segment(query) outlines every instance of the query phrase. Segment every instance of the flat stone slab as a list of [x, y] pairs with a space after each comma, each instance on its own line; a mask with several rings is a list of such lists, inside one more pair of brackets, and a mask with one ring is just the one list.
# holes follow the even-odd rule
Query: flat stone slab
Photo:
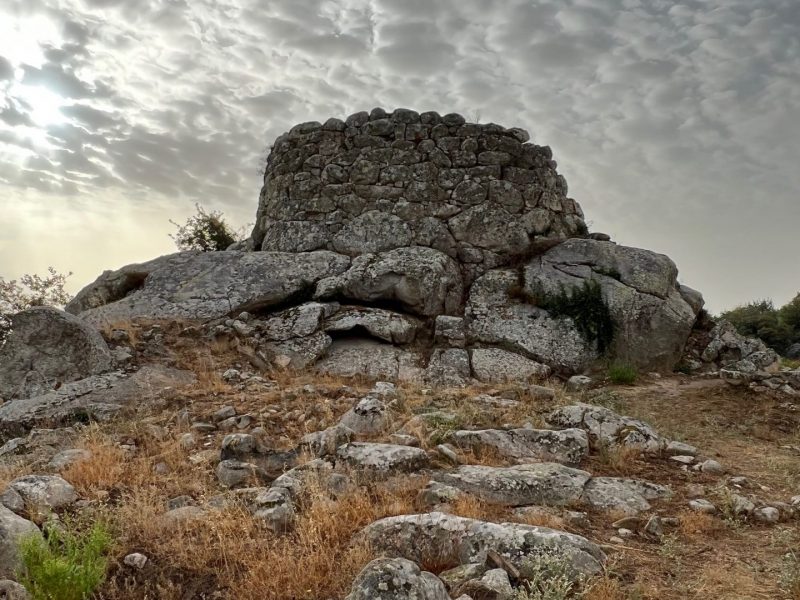
[[609, 477], [594, 477], [586, 484], [582, 498], [583, 502], [597, 509], [619, 511], [632, 515], [649, 510], [651, 506], [648, 500], [655, 500], [669, 497], [671, 493], [670, 488], [644, 481], [629, 479]]
[[434, 479], [465, 491], [489, 503], [510, 506], [540, 505], [563, 506], [579, 502], [584, 492], [584, 487], [591, 477], [590, 473], [555, 463], [536, 463], [505, 467], [495, 467], [475, 465], [462, 466], [452, 473], [436, 473]]
[[458, 447], [479, 450], [491, 449], [502, 455], [522, 462], [529, 461], [550, 461], [573, 465], [578, 465], [589, 452], [589, 443], [587, 433], [580, 429], [548, 430], [518, 428], [520, 429], [502, 430], [493, 429], [483, 430], [458, 430], [449, 435], [449, 441]]
[[396, 472], [413, 472], [424, 468], [428, 465], [429, 459], [426, 452], [418, 448], [393, 444], [367, 443], [356, 442], [343, 445], [336, 452], [337, 459], [351, 466], [378, 474], [388, 474]]

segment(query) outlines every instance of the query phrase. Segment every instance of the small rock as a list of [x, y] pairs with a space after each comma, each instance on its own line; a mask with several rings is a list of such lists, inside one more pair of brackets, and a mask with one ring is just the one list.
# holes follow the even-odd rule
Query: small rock
[[199, 433], [210, 433], [216, 430], [216, 426], [210, 423], [204, 422], [195, 422], [191, 424], [191, 429]]
[[235, 407], [227, 405], [223, 407], [216, 411], [213, 415], [213, 420], [218, 423], [226, 419], [236, 416], [237, 413]]
[[25, 502], [22, 496], [13, 488], [9, 487], [0, 494], [0, 505], [4, 506], [13, 512], [21, 515], [25, 509]]
[[586, 376], [582, 375], [576, 375], [569, 378], [567, 382], [565, 387], [568, 392], [580, 392], [589, 389], [592, 383], [592, 379]]
[[696, 447], [677, 441], [669, 441], [665, 449], [666, 453], [673, 456], [679, 455], [686, 456], [696, 456], [698, 451]]
[[725, 473], [724, 467], [718, 462], [714, 460], [709, 459], [695, 466], [695, 468], [699, 470], [704, 473], [715, 475], [721, 475]]
[[704, 486], [700, 484], [690, 484], [686, 486], [685, 494], [689, 499], [700, 498], [706, 495], [706, 491]]
[[197, 441], [195, 437], [192, 433], [185, 433], [180, 436], [179, 440], [179, 444], [183, 450], [189, 450], [193, 449], [196, 445]]
[[767, 524], [772, 524], [777, 523], [780, 519], [780, 512], [775, 507], [764, 507], [756, 509], [753, 513], [753, 516], [756, 521]]
[[167, 501], [167, 509], [170, 510], [187, 506], [195, 505], [195, 500], [190, 496], [186, 495], [182, 495], [171, 499]]
[[442, 457], [454, 464], [461, 464], [461, 461], [455, 449], [452, 445], [448, 444], [441, 444], [435, 447], [435, 451]]
[[619, 536], [620, 537], [624, 539], [633, 537], [635, 534], [632, 530], [624, 528], [620, 528], [617, 532]]
[[579, 511], [565, 511], [563, 518], [565, 523], [573, 527], [588, 527], [590, 524], [587, 513]]
[[507, 572], [502, 569], [498, 568], [489, 570], [479, 579], [474, 579], [467, 582], [458, 589], [457, 594], [465, 594], [471, 598], [484, 598], [488, 600], [511, 600], [514, 596], [514, 591], [511, 585]]
[[644, 525], [644, 521], [638, 517], [625, 517], [612, 523], [612, 527], [617, 529], [624, 528], [634, 530], [639, 530]]
[[621, 538], [617, 536], [613, 536], [609, 538], [609, 540], [612, 544], [619, 545], [624, 545], [624, 540]]
[[657, 515], [653, 515], [647, 522], [643, 530], [647, 534], [653, 537], [660, 538], [664, 535], [662, 519]]
[[717, 510], [716, 506], [709, 501], [705, 499], [694, 499], [689, 502], [689, 506], [693, 511], [709, 514], [715, 514]]
[[24, 499], [26, 505], [37, 511], [46, 512], [68, 506], [77, 500], [78, 496], [73, 486], [59, 476], [32, 475], [14, 479], [9, 485]]
[[156, 474], [163, 475], [170, 473], [171, 469], [165, 462], [160, 462], [153, 466], [153, 470]]
[[730, 498], [730, 503], [731, 509], [735, 515], [749, 515], [753, 513], [755, 509], [755, 504], [746, 497], [736, 494], [732, 494]]
[[669, 457], [669, 460], [684, 465], [689, 465], [693, 464], [695, 460], [693, 456], [685, 455], [677, 455]]
[[418, 438], [412, 435], [396, 433], [389, 436], [389, 442], [393, 444], [406, 446], [417, 447], [419, 446], [420, 442]]
[[139, 570], [143, 569], [148, 561], [148, 558], [144, 555], [140, 553], [131, 553], [124, 557], [123, 562], [126, 565]]

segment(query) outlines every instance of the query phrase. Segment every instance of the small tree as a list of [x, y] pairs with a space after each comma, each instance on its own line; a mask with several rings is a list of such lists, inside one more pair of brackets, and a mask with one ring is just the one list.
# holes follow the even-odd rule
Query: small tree
[[196, 214], [192, 216], [182, 225], [170, 220], [177, 229], [176, 234], [170, 234], [178, 249], [183, 251], [192, 250], [197, 250], [205, 252], [225, 250], [232, 244], [242, 239], [241, 233], [233, 230], [224, 219], [221, 212], [216, 211], [208, 212], [200, 205], [196, 204]]
[[26, 274], [21, 276], [18, 280], [6, 280], [0, 276], [0, 348], [10, 332], [11, 323], [10, 316], [25, 309], [40, 306], [54, 306], [61, 307], [67, 303], [71, 298], [64, 288], [67, 279], [72, 273], [63, 274], [58, 272], [52, 267], [48, 267], [48, 275], [44, 276]]

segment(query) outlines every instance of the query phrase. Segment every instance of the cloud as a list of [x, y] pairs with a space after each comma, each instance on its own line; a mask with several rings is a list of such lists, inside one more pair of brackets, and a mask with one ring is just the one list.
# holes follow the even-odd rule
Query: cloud
[[[745, 0], [664, 2], [660, 0], [538, 0], [273, 0], [172, 0], [14, 0], [0, 9], [0, 19], [54, 25], [35, 62], [0, 60], [0, 138], [0, 210], [18, 223], [13, 243], [0, 244], [0, 263], [17, 272], [41, 269], [49, 242], [39, 239], [49, 213], [73, 223], [75, 201], [94, 222], [86, 251], [76, 250], [69, 268], [89, 278], [113, 263], [90, 248], [124, 238], [131, 247], [113, 251], [122, 263], [166, 250], [157, 223], [192, 212], [194, 202], [224, 209], [239, 224], [253, 220], [260, 185], [259, 168], [266, 145], [296, 122], [339, 116], [378, 105], [450, 112], [529, 129], [535, 141], [551, 145], [563, 173], [596, 229], [611, 232], [619, 241], [671, 254], [687, 282], [705, 291], [714, 309], [761, 295], [784, 301], [800, 286], [795, 243], [798, 212], [800, 121], [794, 116], [800, 101], [800, 11], [795, 0]], [[20, 86], [47, 89], [61, 97], [60, 121], [43, 124], [30, 118], [35, 108], [14, 92]]]

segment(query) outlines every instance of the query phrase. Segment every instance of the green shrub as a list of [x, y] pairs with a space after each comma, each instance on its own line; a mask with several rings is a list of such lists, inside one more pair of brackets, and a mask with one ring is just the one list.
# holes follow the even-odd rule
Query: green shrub
[[28, 590], [33, 600], [84, 600], [90, 597], [98, 586], [104, 581], [107, 567], [107, 559], [105, 555], [111, 545], [111, 537], [103, 523], [96, 523], [89, 529], [82, 531], [76, 530], [72, 524], [68, 522], [63, 525], [46, 528], [43, 538], [37, 535], [24, 538], [21, 544], [21, 556], [23, 566], [19, 574], [19, 581]]
[[761, 300], [748, 303], [722, 313], [720, 317], [731, 322], [741, 335], [759, 337], [769, 346], [780, 353], [784, 353], [793, 343], [800, 342], [800, 293], [788, 303], [777, 310], [771, 300]]
[[596, 342], [598, 351], [602, 354], [610, 347], [614, 334], [614, 325], [608, 308], [603, 299], [600, 284], [593, 280], [586, 280], [582, 286], [566, 290], [562, 284], [558, 293], [548, 296], [544, 294], [537, 294], [536, 304], [550, 313], [553, 317], [566, 317], [572, 319], [580, 333], [590, 342]]
[[626, 363], [615, 363], [610, 366], [608, 370], [608, 377], [611, 382], [615, 384], [622, 384], [629, 385], [634, 383], [638, 377], [638, 372], [636, 368]]
[[571, 575], [571, 568], [568, 562], [564, 557], [557, 554], [544, 554], [539, 556], [529, 558], [521, 566], [520, 571], [521, 577], [525, 580], [523, 584], [515, 590], [514, 600], [566, 600], [574, 597], [577, 588], [576, 584], [580, 585], [580, 580], [575, 580]]
[[196, 214], [189, 218], [183, 225], [170, 221], [177, 229], [176, 234], [170, 234], [178, 249], [183, 251], [196, 250], [205, 252], [226, 250], [232, 244], [241, 240], [243, 236], [240, 232], [234, 231], [223, 218], [222, 213], [216, 211], [208, 212], [200, 205], [196, 204]]

